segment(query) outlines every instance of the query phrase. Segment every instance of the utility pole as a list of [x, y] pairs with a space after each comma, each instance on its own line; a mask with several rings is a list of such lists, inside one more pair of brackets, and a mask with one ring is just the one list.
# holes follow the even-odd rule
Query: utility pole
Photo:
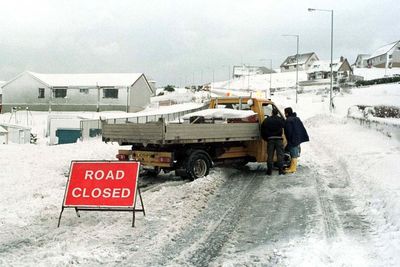
[[334, 10], [320, 9], [308, 8], [308, 11], [311, 12], [315, 11], [330, 12], [331, 14], [331, 52], [330, 73], [330, 94], [329, 111], [332, 112], [333, 110], [333, 98], [332, 94], [333, 88], [333, 20]]

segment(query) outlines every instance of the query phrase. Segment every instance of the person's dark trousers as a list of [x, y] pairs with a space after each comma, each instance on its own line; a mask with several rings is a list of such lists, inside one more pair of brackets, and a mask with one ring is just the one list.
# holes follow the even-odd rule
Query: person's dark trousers
[[282, 139], [274, 138], [270, 138], [272, 139], [268, 139], [267, 146], [267, 164], [268, 168], [267, 170], [267, 174], [270, 175], [272, 174], [272, 170], [273, 162], [274, 151], [276, 151], [277, 157], [277, 161], [279, 170], [279, 174], [284, 174], [283, 168], [283, 164], [282, 164], [284, 152], [283, 143]]

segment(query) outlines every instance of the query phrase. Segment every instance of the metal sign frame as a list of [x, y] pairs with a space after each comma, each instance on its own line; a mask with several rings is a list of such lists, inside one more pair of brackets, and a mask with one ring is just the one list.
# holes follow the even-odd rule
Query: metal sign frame
[[[69, 184], [71, 179], [72, 167], [74, 162], [83, 163], [123, 163], [125, 161], [109, 160], [72, 160], [70, 166], [69, 174], [64, 194], [61, 211], [59, 217], [57, 227], [61, 226], [60, 225], [62, 216], [64, 209], [71, 208], [75, 209], [77, 217], [81, 217], [79, 211], [113, 211], [128, 212], [132, 212], [132, 227], [136, 226], [135, 225], [135, 212], [142, 212], [145, 217], [145, 210], [141, 193], [140, 189], [138, 185], [139, 171], [139, 165], [138, 167], [138, 171], [135, 185], [136, 187], [136, 191], [132, 207], [105, 206], [75, 205], [65, 205], [66, 198], [67, 196], [67, 192], [69, 188]], [[140, 199], [141, 208], [136, 208], [137, 198], [138, 194]], [[130, 162], [125, 162], [126, 163]]]

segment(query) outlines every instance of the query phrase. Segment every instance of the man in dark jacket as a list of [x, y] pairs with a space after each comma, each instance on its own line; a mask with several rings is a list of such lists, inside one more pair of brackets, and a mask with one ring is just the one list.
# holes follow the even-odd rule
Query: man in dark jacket
[[272, 174], [273, 161], [274, 151], [276, 151], [277, 157], [277, 161], [279, 170], [279, 174], [284, 174], [283, 167], [283, 153], [284, 155], [283, 146], [283, 140], [282, 136], [283, 132], [284, 122], [283, 118], [279, 117], [277, 108], [272, 110], [272, 115], [264, 120], [261, 126], [261, 135], [263, 139], [267, 142], [267, 176]]
[[298, 157], [300, 156], [300, 145], [301, 143], [309, 141], [309, 137], [305, 128], [301, 120], [297, 117], [295, 112], [293, 112], [292, 108], [289, 107], [284, 109], [285, 113], [286, 119], [284, 127], [286, 139], [287, 139], [287, 149], [291, 156], [291, 163], [289, 168], [284, 172], [288, 173], [292, 173], [296, 172], [297, 168]]

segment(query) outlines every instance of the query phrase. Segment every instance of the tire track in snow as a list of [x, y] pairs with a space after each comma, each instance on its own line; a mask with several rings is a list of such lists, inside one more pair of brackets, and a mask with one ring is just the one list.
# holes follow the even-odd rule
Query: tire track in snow
[[318, 159], [318, 161], [313, 160], [312, 164], [316, 167], [315, 181], [322, 213], [325, 230], [325, 234], [328, 239], [332, 239], [336, 237], [344, 237], [345, 230], [361, 236], [365, 236], [370, 230], [370, 225], [365, 219], [365, 215], [353, 210], [357, 205], [354, 201], [352, 194], [351, 183], [351, 177], [348, 171], [346, 162], [342, 159], [336, 157], [318, 138], [314, 138], [313, 142], [311, 142], [311, 153], [316, 154], [311, 158]]
[[252, 171], [248, 177], [244, 177], [243, 172], [236, 172], [230, 176], [222, 187], [223, 189], [219, 196], [221, 199], [213, 202], [214, 206], [205, 213], [201, 214], [195, 221], [191, 227], [180, 235], [175, 237], [172, 244], [166, 246], [163, 250], [164, 252], [160, 260], [159, 264], [166, 265], [175, 265], [205, 266], [219, 255], [220, 251], [236, 227], [241, 218], [240, 213], [243, 208], [250, 200], [254, 192], [265, 178]]

